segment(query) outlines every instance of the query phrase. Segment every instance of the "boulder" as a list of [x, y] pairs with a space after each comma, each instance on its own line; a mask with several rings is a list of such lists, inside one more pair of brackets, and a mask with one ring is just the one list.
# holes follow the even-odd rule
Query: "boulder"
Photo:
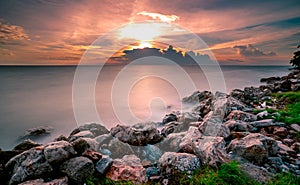
[[89, 150], [84, 151], [82, 154], [82, 156], [88, 158], [94, 162], [94, 163], [98, 161], [102, 158], [102, 154], [99, 153], [95, 151], [91, 150], [87, 149]]
[[228, 97], [228, 104], [230, 105], [228, 105], [231, 111], [233, 110], [237, 110], [244, 111], [248, 110], [249, 108], [247, 105], [242, 102], [238, 100], [233, 97], [229, 96], [231, 97]]
[[293, 153], [295, 153], [295, 151], [291, 148], [286, 145], [285, 146], [282, 142], [278, 141], [277, 140], [278, 149], [278, 153], [281, 155], [285, 155], [285, 156], [289, 155]]
[[161, 130], [161, 134], [165, 137], [170, 134], [173, 133], [177, 133], [182, 132], [187, 130], [189, 126], [189, 124], [184, 124], [183, 122], [179, 122], [173, 121], [174, 122], [170, 122], [163, 126], [163, 128]]
[[65, 177], [62, 177], [58, 179], [56, 179], [49, 181], [45, 182], [43, 179], [39, 179], [31, 180], [18, 184], [21, 185], [66, 185], [70, 184], [68, 183], [68, 179], [65, 175]]
[[193, 153], [201, 160], [202, 164], [207, 164], [213, 167], [215, 167], [219, 166], [219, 165], [230, 161], [230, 159], [228, 155], [225, 150], [225, 144], [226, 144], [223, 138], [221, 137], [205, 136], [203, 136], [195, 141], [194, 139], [192, 143]]
[[249, 178], [261, 183], [265, 183], [264, 184], [268, 182], [272, 179], [273, 176], [272, 173], [268, 172], [265, 168], [254, 165], [250, 163], [241, 163], [240, 167], [241, 169]]
[[270, 77], [266, 78], [262, 78], [261, 77], [260, 82], [266, 82], [268, 84], [273, 83], [280, 80], [282, 78], [278, 77]]
[[144, 167], [143, 167], [139, 158], [134, 155], [126, 155], [121, 159], [115, 159], [112, 164], [109, 170], [106, 174], [106, 177], [112, 179], [112, 180], [116, 180], [123, 181], [121, 180], [131, 181], [131, 182], [140, 184], [146, 182], [146, 171]]
[[94, 139], [90, 138], [79, 138], [74, 141], [72, 142], [71, 143], [76, 151], [79, 155], [83, 153], [87, 150], [98, 151], [99, 147], [99, 143]]
[[285, 126], [285, 124], [280, 122], [275, 122], [275, 124], [273, 119], [262, 119], [264, 120], [254, 121], [250, 123], [253, 127], [261, 128], [264, 127], [277, 126], [281, 127]]
[[52, 142], [47, 144], [44, 149], [44, 153], [46, 160], [50, 163], [59, 163], [64, 161], [68, 159], [76, 154], [76, 152], [73, 147], [69, 142], [65, 141], [58, 141], [56, 142]]
[[166, 124], [170, 122], [177, 121], [178, 119], [176, 114], [171, 113], [171, 114], [164, 115], [166, 116], [163, 118], [162, 124]]
[[101, 150], [106, 149], [110, 151], [111, 153], [110, 157], [114, 159], [115, 158], [120, 158], [124, 156], [125, 155], [130, 155], [134, 154], [134, 152], [129, 144], [121, 142], [119, 139], [115, 138], [111, 140], [107, 146], [103, 145], [100, 147], [100, 151], [103, 151]]
[[166, 151], [173, 152], [178, 152], [180, 149], [179, 144], [180, 144], [182, 139], [186, 134], [186, 132], [181, 132], [179, 133], [172, 133], [167, 136], [164, 140], [157, 144], [158, 147], [163, 151], [168, 152]]
[[50, 134], [50, 133], [53, 129], [52, 127], [48, 126], [41, 126], [39, 127], [27, 129], [24, 135], [24, 136], [21, 137], [21, 139], [29, 139], [38, 137]]
[[25, 140], [13, 148], [13, 150], [18, 150], [23, 151], [28, 150], [34, 147], [42, 145], [40, 144], [39, 144], [29, 139], [27, 139]]
[[292, 144], [291, 149], [298, 153], [300, 153], [300, 143], [298, 142], [294, 142], [296, 143]]
[[109, 132], [103, 125], [96, 123], [89, 123], [82, 125], [75, 129], [71, 132], [70, 136], [74, 135], [82, 131], [90, 131], [93, 135], [94, 136], [98, 136], [104, 134], [108, 134]]
[[117, 125], [117, 126], [112, 128], [110, 134], [111, 132], [111, 135], [117, 138], [121, 141], [127, 143], [131, 145], [139, 146], [143, 146], [147, 144], [153, 144], [157, 143], [163, 139], [163, 138], [159, 131], [156, 127], [146, 127], [139, 129], [132, 127]]
[[88, 130], [83, 130], [85, 131], [81, 131], [73, 135], [69, 136], [69, 141], [71, 142], [77, 140], [79, 138], [93, 138], [95, 137], [93, 133], [92, 132]]
[[94, 166], [93, 162], [89, 159], [85, 157], [76, 157], [68, 160], [61, 164], [60, 169], [61, 172], [66, 174], [72, 182], [78, 184], [82, 184], [85, 182], [86, 178], [94, 174]]
[[200, 92], [198, 91], [196, 91], [191, 95], [183, 98], [182, 101], [183, 103], [196, 104], [200, 102], [199, 95], [200, 97]]
[[202, 118], [203, 117], [212, 110], [211, 104], [212, 100], [212, 98], [211, 98], [204, 100], [199, 103], [199, 104], [194, 107], [193, 106], [192, 112], [199, 114]]
[[132, 148], [135, 152], [135, 153], [141, 160], [145, 161], [154, 162], [154, 163], [158, 161], [158, 160], [162, 155], [162, 151], [157, 146], [153, 145], [147, 145], [145, 146], [132, 146]]
[[203, 135], [208, 136], [214, 136], [227, 138], [230, 134], [230, 129], [223, 124], [214, 120], [215, 119], [210, 119], [210, 120], [203, 122], [199, 125], [199, 129]]
[[41, 147], [36, 147], [26, 151], [10, 159], [6, 165], [5, 166], [8, 172], [11, 177], [9, 181], [9, 184], [15, 184], [23, 182], [29, 179], [40, 178], [50, 174], [53, 170], [52, 166], [49, 164], [44, 155], [43, 149], [45, 148]]
[[290, 127], [297, 132], [300, 132], [300, 126], [297, 124], [291, 124]]
[[243, 121], [237, 120], [229, 120], [223, 124], [231, 130], [229, 131], [242, 132], [250, 132], [255, 131], [254, 127], [248, 123]]
[[282, 138], [286, 138], [288, 134], [288, 132], [286, 128], [284, 127], [275, 127], [273, 133], [273, 134]]
[[228, 120], [238, 120], [246, 122], [256, 121], [257, 120], [257, 116], [253, 114], [245, 112], [238, 110], [233, 110], [226, 118], [225, 120], [227, 121]]
[[183, 173], [192, 174], [193, 171], [199, 168], [200, 168], [200, 161], [198, 157], [192, 154], [182, 153], [167, 152], [163, 154], [163, 155], [159, 160], [159, 162], [162, 174], [165, 175], [175, 175], [179, 173]]
[[113, 161], [114, 160], [109, 157], [105, 157], [101, 159], [95, 164], [95, 168], [97, 172], [101, 175], [103, 175], [107, 173], [113, 162]]
[[160, 172], [160, 168], [156, 167], [150, 167], [146, 168], [146, 176], [149, 180], [150, 178], [151, 177], [156, 177], [160, 176], [161, 170]]
[[217, 92], [216, 91], [214, 98], [212, 102], [212, 110], [213, 112], [211, 118], [217, 121], [214, 122], [224, 123], [223, 122], [224, 117], [231, 111], [231, 109], [227, 96], [225, 93]]
[[233, 156], [238, 157], [242, 157], [248, 160], [257, 164], [262, 165], [267, 157], [271, 156], [275, 156], [277, 154], [278, 148], [277, 142], [273, 138], [267, 137], [261, 134], [257, 133], [250, 133], [250, 134], [246, 136], [241, 139], [236, 139], [232, 140], [227, 149], [229, 153], [229, 151], [233, 153]]
[[190, 127], [189, 129], [181, 140], [181, 141], [179, 145], [180, 151], [182, 151], [188, 153], [194, 153], [193, 142], [195, 140], [200, 139], [202, 135], [198, 129], [197, 127]]
[[182, 112], [184, 113], [180, 113], [178, 116], [178, 122], [182, 122], [183, 124], [183, 126], [187, 126], [188, 124], [192, 122], [199, 121], [201, 118], [199, 114], [200, 113], [192, 112]]

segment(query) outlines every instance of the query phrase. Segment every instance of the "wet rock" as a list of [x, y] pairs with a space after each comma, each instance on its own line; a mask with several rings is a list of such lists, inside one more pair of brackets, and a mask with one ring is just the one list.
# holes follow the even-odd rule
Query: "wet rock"
[[44, 149], [44, 153], [46, 160], [50, 163], [59, 163], [64, 161], [76, 154], [76, 152], [73, 147], [69, 142], [65, 141], [59, 141], [55, 142], [52, 142], [47, 144]]
[[275, 127], [273, 133], [275, 135], [280, 136], [278, 137], [285, 138], [288, 134], [288, 132], [286, 128], [284, 127]]
[[184, 112], [178, 115], [178, 122], [182, 122], [183, 124], [183, 126], [187, 126], [188, 124], [192, 122], [199, 121], [201, 118], [199, 114], [194, 112]]
[[278, 77], [270, 77], [266, 78], [262, 78], [261, 77], [260, 82], [266, 82], [268, 84], [273, 83], [280, 80], [282, 78]]
[[106, 174], [111, 166], [113, 162], [113, 159], [112, 159], [108, 157], [105, 157], [101, 159], [96, 163], [95, 167], [96, 171], [102, 175]]
[[149, 161], [150, 162], [154, 162], [158, 161], [158, 160], [162, 155], [162, 151], [157, 146], [153, 145], [147, 145], [145, 146], [132, 146], [132, 147], [135, 152], [135, 153], [140, 159]]
[[250, 163], [241, 163], [241, 169], [243, 172], [249, 176], [249, 178], [253, 179], [261, 183], [266, 183], [272, 179], [273, 175], [265, 169], [265, 168], [254, 165]]
[[257, 116], [253, 114], [244, 112], [242, 111], [237, 110], [233, 110], [226, 118], [225, 120], [238, 120], [246, 122], [256, 121], [257, 120]]
[[244, 111], [249, 109], [249, 107], [240, 101], [236, 99], [233, 97], [228, 97], [228, 103], [231, 111], [232, 110], [237, 110]]
[[263, 111], [257, 114], [257, 117], [261, 119], [264, 117], [265, 117], [269, 115], [268, 112], [269, 111], [264, 110], [266, 111]]
[[193, 146], [193, 141], [201, 138], [202, 135], [197, 127], [190, 127], [189, 129], [181, 140], [181, 141], [179, 145], [180, 151], [182, 151], [188, 153], [194, 153]]
[[284, 155], [286, 156], [290, 154], [295, 153], [295, 151], [291, 148], [286, 145], [282, 144], [282, 142], [278, 141], [277, 140], [278, 148], [278, 152], [280, 155]]
[[99, 148], [102, 149], [108, 149], [111, 153], [110, 157], [113, 158], [121, 158], [125, 155], [130, 155], [134, 154], [134, 152], [129, 144], [121, 142], [121, 141], [116, 138], [113, 138], [108, 145], [104, 146], [103, 145]]
[[183, 103], [196, 104], [200, 102], [200, 97], [199, 99], [200, 93], [199, 91], [195, 91], [192, 95], [185, 97], [184, 97], [182, 101]]
[[39, 144], [29, 139], [27, 139], [25, 140], [13, 148], [13, 150], [18, 150], [23, 151], [28, 150], [34, 147], [42, 145], [40, 144]]
[[111, 179], [114, 180], [125, 180], [140, 184], [146, 182], [146, 171], [144, 167], [143, 167], [139, 158], [134, 155], [126, 155], [121, 159], [116, 159], [114, 160], [112, 165], [106, 175], [106, 177]]
[[217, 122], [213, 119], [210, 119], [210, 120], [202, 122], [199, 126], [199, 129], [203, 135], [208, 136], [215, 136], [227, 138], [230, 134], [230, 129], [223, 124], [219, 122]]
[[178, 133], [174, 133], [170, 134], [161, 142], [157, 144], [160, 149], [164, 151], [177, 152], [180, 150], [179, 144], [180, 144], [182, 139], [186, 134], [186, 132], [182, 132]]
[[0, 166], [2, 163], [3, 167], [10, 159], [19, 154], [23, 152], [18, 150], [8, 151], [4, 151], [0, 150]]
[[59, 141], [68, 141], [68, 138], [66, 136], [62, 135], [61, 135], [57, 137], [53, 140], [54, 142]]
[[43, 179], [39, 179], [31, 180], [18, 184], [21, 185], [68, 185], [68, 178], [66, 177], [60, 177], [62, 178], [51, 180], [53, 181], [47, 182], [49, 181], [45, 182]]
[[184, 122], [178, 122], [172, 121], [174, 122], [170, 122], [163, 126], [162, 131], [161, 129], [161, 134], [165, 137], [170, 134], [173, 133], [177, 133], [182, 132], [187, 130], [189, 125], [187, 124], [182, 123]]
[[150, 177], [156, 176], [160, 176], [160, 168], [156, 167], [149, 167], [147, 168], [146, 169], [146, 176], [149, 180]]
[[141, 146], [148, 144], [153, 144], [157, 143], [163, 139], [163, 138], [157, 128], [153, 127], [147, 127], [139, 129], [138, 129], [131, 127], [119, 125], [116, 125], [118, 126], [112, 128], [110, 134], [111, 132], [111, 135], [119, 139], [121, 141], [130, 144], [130, 145]]
[[95, 137], [93, 133], [91, 131], [85, 130], [86, 131], [81, 131], [75, 134], [70, 136], [69, 139], [70, 142], [77, 140], [79, 138], [93, 138]]
[[226, 93], [216, 92], [214, 98], [212, 102], [212, 110], [213, 112], [210, 118], [215, 120], [213, 122], [223, 123], [223, 120], [226, 115], [231, 111], [231, 109]]
[[300, 132], [300, 126], [297, 124], [291, 124], [290, 127], [297, 132]]
[[262, 165], [263, 164], [265, 159], [270, 156], [274, 156], [277, 154], [278, 148], [277, 142], [273, 138], [267, 137], [261, 134], [255, 133], [251, 133], [245, 137], [241, 139], [236, 139], [232, 140], [227, 149], [228, 151], [232, 151], [234, 156], [238, 157], [242, 157], [252, 162], [254, 162], [260, 165]]
[[15, 184], [23, 182], [26, 180], [34, 178], [40, 178], [47, 175], [51, 174], [53, 170], [52, 166], [48, 163], [43, 153], [43, 147], [35, 147], [20, 154], [14, 157], [9, 160], [5, 167], [8, 171], [11, 177], [9, 183], [10, 184]]
[[300, 143], [299, 142], [295, 142], [291, 147], [291, 150], [292, 148], [295, 152], [300, 153]]
[[165, 117], [163, 119], [162, 124], [166, 124], [170, 122], [177, 121], [178, 120], [177, 115], [176, 115], [172, 113], [170, 114], [165, 115]]
[[251, 125], [249, 123], [238, 120], [229, 120], [223, 124], [231, 130], [229, 131], [242, 132], [250, 132], [255, 131], [255, 128]]
[[181, 173], [185, 172], [189, 174], [192, 174], [192, 172], [200, 167], [200, 161], [198, 157], [192, 154], [182, 153], [166, 152], [159, 160], [161, 171], [164, 175], [176, 175], [177, 173]]
[[264, 119], [262, 120], [256, 121], [249, 123], [253, 126], [259, 128], [265, 127], [276, 126], [282, 127], [286, 125], [285, 124], [280, 122], [275, 122], [275, 124], [273, 119]]
[[230, 159], [225, 150], [225, 142], [223, 138], [221, 137], [206, 136], [202, 136], [202, 137], [192, 142], [193, 152], [197, 157], [201, 160], [202, 164], [207, 164], [214, 167], [220, 166], [219, 165], [230, 161]]
[[96, 123], [89, 123], [82, 125], [75, 129], [71, 132], [70, 136], [74, 135], [82, 131], [90, 131], [93, 135], [94, 136], [98, 136], [104, 134], [108, 134], [109, 132], [103, 125]]
[[286, 138], [282, 140], [284, 144], [288, 145], [286, 146], [290, 146], [295, 142], [293, 141], [295, 140]]
[[90, 138], [79, 138], [77, 139], [71, 143], [76, 151], [79, 155], [83, 153], [87, 150], [98, 151], [99, 147], [99, 146], [98, 142], [94, 139]]
[[30, 128], [32, 129], [27, 129], [25, 134], [20, 138], [23, 139], [30, 139], [34, 138], [39, 137], [50, 134], [53, 129], [52, 127], [46, 126], [40, 126], [42, 127]]
[[85, 157], [74, 157], [76, 158], [72, 158], [64, 162], [60, 167], [60, 171], [68, 176], [70, 180], [77, 184], [82, 184], [84, 181], [85, 183], [86, 178], [94, 174], [94, 167], [93, 162], [89, 159]]
[[94, 162], [94, 163], [98, 161], [102, 158], [102, 154], [99, 153], [95, 151], [91, 150], [87, 149], [89, 150], [84, 151], [82, 154], [82, 156], [88, 158]]

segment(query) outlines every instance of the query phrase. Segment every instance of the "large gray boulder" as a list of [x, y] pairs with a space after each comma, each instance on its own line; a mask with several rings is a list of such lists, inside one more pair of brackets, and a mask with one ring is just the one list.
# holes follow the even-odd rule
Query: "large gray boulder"
[[112, 128], [110, 132], [112, 136], [116, 137], [117, 138], [121, 141], [127, 143], [131, 145], [139, 146], [143, 146], [147, 144], [154, 144], [160, 142], [163, 138], [159, 131], [156, 127], [152, 127], [136, 128], [127, 126], [117, 125], [118, 126]]
[[90, 131], [93, 135], [94, 136], [98, 136], [103, 134], [107, 134], [110, 132], [107, 129], [107, 128], [100, 124], [96, 123], [87, 123], [83, 125], [82, 125], [75, 129], [71, 132], [70, 136], [74, 135], [82, 131]]
[[133, 155], [126, 155], [121, 159], [115, 159], [112, 164], [109, 170], [106, 174], [106, 177], [111, 179], [114, 180], [124, 180], [133, 182], [139, 184], [146, 182], [146, 171], [144, 167], [142, 165], [140, 160], [137, 156]]
[[26, 180], [34, 178], [40, 178], [45, 176], [52, 172], [53, 170], [52, 166], [49, 164], [44, 155], [43, 151], [44, 147], [39, 146], [41, 147], [36, 147], [26, 151], [10, 159], [5, 166], [7, 170], [11, 177], [9, 183], [10, 185], [15, 184], [17, 184], [25, 181]]
[[93, 162], [89, 159], [85, 157], [76, 157], [68, 160], [61, 164], [60, 169], [61, 172], [66, 174], [72, 182], [78, 184], [82, 184], [86, 179], [88, 177], [94, 174], [94, 166]]
[[44, 153], [46, 160], [50, 163], [59, 163], [64, 161], [76, 154], [76, 152], [73, 147], [69, 142], [65, 141], [59, 141], [55, 142], [52, 142], [47, 144], [44, 149]]
[[159, 160], [160, 167], [163, 174], [164, 175], [175, 175], [179, 173], [185, 173], [183, 172], [190, 174], [195, 170], [199, 168], [200, 168], [200, 161], [198, 157], [192, 154], [183, 153], [167, 152], [163, 154], [163, 155]]
[[102, 154], [104, 149], [111, 152], [110, 157], [113, 158], [121, 158], [125, 155], [130, 155], [135, 154], [135, 153], [130, 145], [126, 143], [124, 143], [118, 139], [116, 137], [109, 142], [109, 144], [101, 145], [101, 148], [100, 146], [99, 150]]
[[262, 165], [267, 158], [267, 157], [276, 155], [278, 150], [278, 145], [276, 141], [272, 138], [263, 135], [258, 133], [250, 133], [250, 134], [246, 136], [241, 139], [236, 139], [232, 140], [227, 149], [230, 152], [232, 152], [234, 157], [241, 157], [246, 159], [251, 162], [253, 162], [257, 164]]

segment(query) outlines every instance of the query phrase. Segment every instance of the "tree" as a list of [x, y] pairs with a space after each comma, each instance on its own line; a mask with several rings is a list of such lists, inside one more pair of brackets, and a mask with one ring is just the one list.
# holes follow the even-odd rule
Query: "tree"
[[[300, 69], [300, 50], [299, 50], [295, 52], [294, 51], [294, 56], [293, 57], [290, 61], [290, 62], [292, 65], [293, 66], [297, 69]], [[297, 48], [300, 48], [300, 45], [298, 45]]]

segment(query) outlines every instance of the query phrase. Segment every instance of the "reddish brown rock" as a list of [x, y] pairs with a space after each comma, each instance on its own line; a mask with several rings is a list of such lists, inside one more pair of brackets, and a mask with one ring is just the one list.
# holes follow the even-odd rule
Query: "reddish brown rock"
[[139, 158], [134, 155], [126, 155], [121, 159], [116, 159], [114, 160], [112, 165], [106, 175], [106, 177], [116, 181], [119, 180], [124, 180], [129, 181], [140, 184], [146, 182], [146, 171], [144, 167], [143, 167]]

